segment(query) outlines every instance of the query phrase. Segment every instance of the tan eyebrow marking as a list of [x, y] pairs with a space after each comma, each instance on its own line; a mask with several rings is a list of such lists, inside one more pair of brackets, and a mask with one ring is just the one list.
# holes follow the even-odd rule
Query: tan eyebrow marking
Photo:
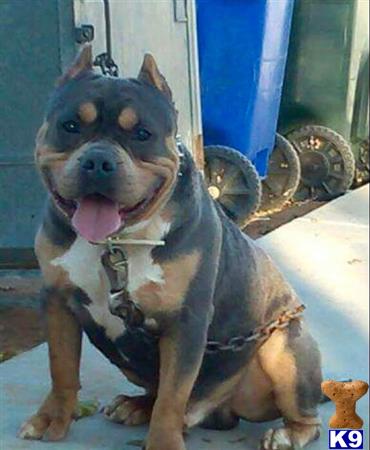
[[86, 124], [90, 124], [94, 122], [96, 120], [98, 113], [95, 105], [91, 102], [87, 102], [82, 104], [81, 104], [78, 111], [78, 114], [82, 121], [86, 123]]
[[130, 107], [125, 107], [121, 112], [118, 118], [118, 122], [121, 127], [125, 130], [130, 130], [134, 128], [134, 127], [138, 122], [138, 117], [134, 109]]

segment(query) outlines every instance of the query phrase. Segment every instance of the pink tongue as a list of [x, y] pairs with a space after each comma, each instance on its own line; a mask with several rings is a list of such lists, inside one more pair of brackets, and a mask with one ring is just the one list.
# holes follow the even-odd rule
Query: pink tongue
[[74, 228], [79, 232], [82, 237], [91, 242], [98, 242], [103, 240], [108, 236], [116, 231], [120, 228], [122, 222], [119, 212], [119, 204], [103, 197], [93, 196], [89, 196], [82, 199], [78, 204], [77, 209], [73, 216], [72, 221]]

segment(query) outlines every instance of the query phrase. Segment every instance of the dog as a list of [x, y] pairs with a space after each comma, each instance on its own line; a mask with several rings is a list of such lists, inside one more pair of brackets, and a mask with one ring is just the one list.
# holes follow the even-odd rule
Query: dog
[[[133, 383], [145, 389], [145, 395], [133, 397], [120, 395], [104, 409], [105, 416], [112, 421], [129, 425], [150, 423], [145, 450], [185, 450], [184, 430], [198, 424], [212, 429], [229, 429], [235, 427], [240, 419], [258, 422], [283, 417], [284, 425], [268, 431], [261, 439], [262, 450], [284, 450], [304, 446], [319, 436], [320, 420], [318, 413], [322, 382], [320, 352], [304, 321], [294, 317], [282, 326], [274, 326], [263, 340], [252, 338], [253, 333], [300, 306], [299, 299], [265, 253], [232, 222], [211, 198], [190, 153], [176, 141], [177, 117], [170, 88], [151, 55], [146, 55], [137, 79], [122, 79], [99, 75], [94, 72], [91, 47], [86, 45], [60, 79], [47, 107], [46, 118], [37, 135], [35, 155], [37, 166], [49, 194], [43, 222], [36, 238], [35, 249], [44, 279], [43, 302], [46, 319], [52, 388], [41, 407], [20, 429], [20, 438], [58, 440], [65, 436], [74, 417], [80, 387], [79, 374], [82, 332]], [[104, 260], [118, 255], [126, 270], [126, 275]], [[110, 272], [121, 276], [120, 289], [114, 292]], [[136, 325], [134, 313], [141, 313]]]

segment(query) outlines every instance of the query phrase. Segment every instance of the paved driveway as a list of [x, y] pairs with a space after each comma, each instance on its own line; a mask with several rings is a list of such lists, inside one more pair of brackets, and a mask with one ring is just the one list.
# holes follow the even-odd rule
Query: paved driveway
[[[368, 329], [369, 323], [368, 240], [369, 188], [366, 186], [342, 197], [321, 208], [278, 229], [258, 241], [270, 253], [308, 307], [306, 314], [312, 330], [322, 349], [325, 376], [334, 378], [349, 377], [368, 380]], [[110, 423], [99, 414], [79, 421], [74, 424], [67, 439], [61, 443], [47, 443], [23, 441], [16, 438], [17, 429], [24, 419], [35, 410], [48, 390], [47, 361], [47, 350], [45, 344], [0, 365], [0, 450], [134, 450], [147, 431], [145, 427], [129, 428]], [[103, 404], [119, 393], [137, 392], [136, 388], [124, 382], [118, 370], [113, 367], [86, 341], [83, 352], [82, 375], [82, 397], [88, 399], [97, 398]], [[187, 442], [188, 450], [257, 450], [260, 435], [273, 424], [252, 424], [244, 422], [231, 432], [215, 432], [193, 429]], [[321, 408], [324, 425], [322, 437], [308, 448], [312, 450], [324, 450], [328, 448], [326, 424], [333, 410], [333, 404], [325, 404]], [[368, 426], [368, 395], [358, 403], [358, 410]], [[368, 427], [365, 433], [368, 440]], [[363, 448], [369, 448], [367, 442]]]

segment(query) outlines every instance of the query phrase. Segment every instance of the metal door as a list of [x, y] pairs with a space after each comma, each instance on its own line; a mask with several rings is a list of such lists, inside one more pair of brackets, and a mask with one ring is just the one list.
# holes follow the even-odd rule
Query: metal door
[[46, 101], [55, 79], [59, 76], [66, 61], [70, 61], [74, 51], [73, 0], [1, 0], [0, 5], [0, 143], [0, 267], [13, 263], [20, 259], [26, 264], [30, 257], [35, 233], [39, 222], [45, 196], [45, 192], [36, 173], [33, 158], [33, 150], [36, 131], [40, 125]]
[[[33, 242], [42, 211], [45, 193], [35, 169], [33, 158], [34, 141], [37, 129], [41, 124], [43, 111], [54, 81], [73, 58], [76, 51], [76, 25], [93, 24], [95, 31], [93, 44], [96, 55], [106, 50], [103, 0], [0, 0], [0, 98], [2, 106], [0, 113], [0, 266], [15, 264], [27, 265], [27, 261], [33, 262]], [[203, 161], [202, 149], [195, 25], [195, 0], [164, 0], [158, 1], [136, 0], [110, 0], [114, 59], [120, 67], [122, 76], [136, 76], [144, 54], [149, 51], [155, 56], [173, 91], [177, 108], [180, 112], [180, 133], [187, 146], [192, 150], [200, 165]]]
[[[171, 87], [179, 114], [179, 132], [185, 144], [193, 153], [200, 166], [203, 161], [202, 152], [201, 124], [199, 98], [197, 42], [196, 44], [195, 0], [162, 0], [158, 1], [144, 0], [110, 0], [113, 57], [120, 69], [120, 75], [126, 77], [136, 77], [140, 68], [144, 54], [148, 52], [152, 53]], [[93, 24], [95, 31], [95, 38], [93, 42], [93, 47], [95, 55], [105, 51], [105, 32], [104, 9], [102, 0], [75, 0], [75, 19], [77, 25], [86, 24]]]

